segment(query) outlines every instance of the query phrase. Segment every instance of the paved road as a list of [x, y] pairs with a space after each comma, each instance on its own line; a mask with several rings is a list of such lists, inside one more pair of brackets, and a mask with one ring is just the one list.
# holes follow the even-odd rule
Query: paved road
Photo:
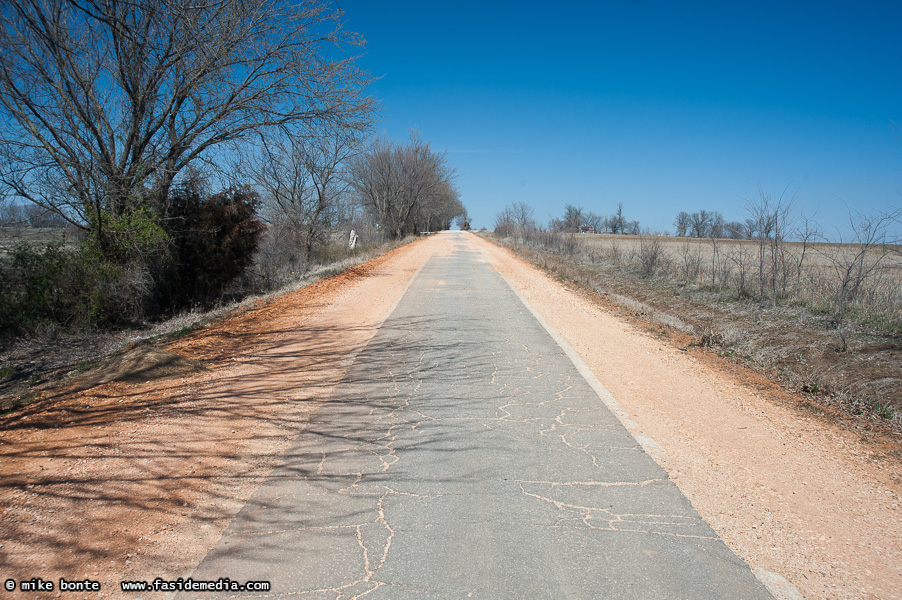
[[463, 235], [457, 235], [454, 253], [433, 257], [418, 274], [400, 303], [369, 345], [357, 357], [335, 395], [321, 408], [284, 461], [236, 518], [194, 574], [195, 579], [271, 580], [274, 594], [310, 598], [426, 599], [453, 598], [511, 599], [612, 598], [771, 598], [747, 567], [719, 539], [660, 468], [607, 409], [568, 358], [497, 272], [485, 263]]

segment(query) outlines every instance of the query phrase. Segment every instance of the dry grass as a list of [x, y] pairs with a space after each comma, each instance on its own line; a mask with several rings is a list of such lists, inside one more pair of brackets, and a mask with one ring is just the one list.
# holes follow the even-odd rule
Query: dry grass
[[77, 244], [81, 237], [80, 232], [72, 228], [39, 228], [19, 226], [0, 226], [0, 256], [18, 244], [41, 245], [52, 243], [60, 243], [71, 246]]
[[648, 323], [692, 335], [694, 343], [758, 368], [791, 390], [810, 394], [818, 403], [831, 404], [849, 414], [890, 423], [902, 432], [902, 254], [897, 247], [882, 247], [866, 258], [865, 267], [874, 267], [839, 316], [837, 312], [838, 274], [834, 267], [838, 259], [858, 250], [852, 245], [786, 243], [775, 261], [772, 249], [766, 249], [762, 274], [758, 242], [601, 234], [597, 235], [571, 235], [573, 243], [544, 244], [535, 239], [505, 239], [500, 241], [538, 265], [579, 286], [601, 294], [630, 315]]

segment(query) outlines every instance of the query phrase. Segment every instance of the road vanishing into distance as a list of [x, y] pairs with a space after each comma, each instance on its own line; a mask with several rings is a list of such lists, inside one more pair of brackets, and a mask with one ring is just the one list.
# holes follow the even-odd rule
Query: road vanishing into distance
[[413, 278], [405, 294], [371, 341], [356, 354], [341, 384], [313, 417], [282, 462], [255, 493], [194, 572], [194, 579], [271, 580], [272, 591], [260, 595], [312, 599], [513, 599], [614, 598], [752, 599], [772, 598], [747, 565], [735, 556], [600, 399], [598, 382], [589, 383], [556, 339], [497, 271], [484, 260], [468, 235], [447, 233], [453, 237], [453, 251], [433, 256]]

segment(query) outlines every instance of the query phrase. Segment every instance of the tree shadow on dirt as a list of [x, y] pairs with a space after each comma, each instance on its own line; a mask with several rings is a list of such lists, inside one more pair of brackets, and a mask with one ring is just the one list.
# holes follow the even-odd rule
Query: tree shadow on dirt
[[[348, 340], [366, 329], [301, 326], [259, 328], [235, 344], [254, 347], [228, 366], [209, 373], [142, 383], [108, 382], [80, 392], [60, 391], [16, 414], [0, 418], [0, 494], [6, 510], [3, 521], [0, 562], [21, 576], [35, 576], [35, 556], [55, 572], [82, 575], [107, 565], [125, 570], [123, 548], [141, 548], [142, 529], [132, 525], [150, 516], [158, 533], [187, 515], [197, 522], [214, 523], [235, 514], [234, 488], [257, 484], [278, 459], [262, 460], [259, 454], [297, 437], [318, 405], [331, 395], [329, 402], [347, 402], [359, 408], [360, 399], [333, 395], [350, 363]], [[367, 360], [366, 369], [355, 369], [355, 385], [384, 386], [398, 348], [398, 340], [370, 341], [357, 360]], [[346, 425], [304, 432], [325, 446], [332, 439], [358, 446], [372, 443], [372, 423], [350, 420]], [[315, 475], [316, 465], [296, 462], [279, 472], [299, 480]], [[418, 322], [386, 323], [386, 327], [411, 330], [439, 325], [420, 318]], [[392, 398], [375, 395], [365, 400], [372, 407], [391, 406]], [[454, 340], [448, 340], [446, 351], [462, 352]], [[475, 361], [485, 350], [473, 347]]]

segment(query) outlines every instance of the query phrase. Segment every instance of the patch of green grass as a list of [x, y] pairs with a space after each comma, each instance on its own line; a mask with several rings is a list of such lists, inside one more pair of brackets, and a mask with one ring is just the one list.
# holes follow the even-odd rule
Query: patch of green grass
[[35, 373], [30, 376], [28, 380], [28, 385], [31, 386], [37, 385], [41, 381], [41, 377], [39, 374]]
[[[175, 331], [167, 334], [163, 334], [156, 339], [173, 340], [183, 338], [213, 322], [217, 321], [217, 317], [212, 317], [208, 315], [193, 323], [186, 325]], [[247, 311], [250, 308], [244, 307], [240, 307], [232, 311], [229, 311], [227, 318]]]
[[886, 420], [891, 420], [895, 417], [895, 413], [893, 409], [887, 405], [881, 403], [877, 403], [874, 407], [876, 414], [880, 417]]
[[14, 375], [15, 371], [11, 366], [6, 365], [2, 365], [0, 368], [0, 380], [3, 380], [11, 378]]
[[830, 304], [816, 301], [814, 302], [799, 298], [795, 298], [788, 301], [787, 305], [791, 307], [804, 309], [815, 315], [822, 315], [820, 316], [832, 315], [834, 311], [834, 307]]
[[881, 334], [899, 337], [902, 336], [902, 316], [896, 311], [890, 311], [878, 309], [871, 307], [863, 307], [857, 306], [850, 309], [848, 317], [858, 325]]
[[93, 362], [88, 360], [84, 360], [79, 362], [70, 374], [70, 377], [77, 375], [86, 371], [92, 368], [96, 364]]
[[186, 336], [190, 334], [198, 328], [198, 325], [187, 325], [169, 335], [173, 339], [178, 339]]

